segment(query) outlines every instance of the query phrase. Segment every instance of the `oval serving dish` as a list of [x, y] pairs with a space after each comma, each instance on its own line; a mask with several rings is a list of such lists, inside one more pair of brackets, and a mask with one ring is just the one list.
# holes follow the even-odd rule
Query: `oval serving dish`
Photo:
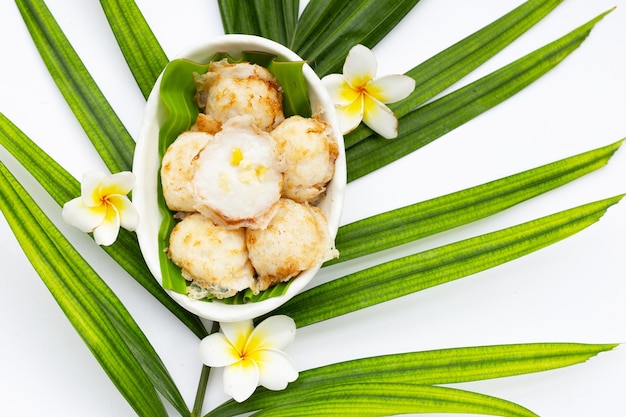
[[[133, 164], [133, 171], [136, 176], [136, 183], [132, 195], [132, 200], [140, 215], [140, 222], [137, 232], [140, 249], [151, 272], [159, 282], [163, 283], [160, 263], [159, 232], [163, 217], [159, 208], [158, 198], [159, 176], [161, 162], [159, 154], [159, 130], [169, 114], [160, 97], [161, 74], [149, 97], [136, 146]], [[339, 154], [335, 162], [335, 172], [324, 197], [317, 205], [326, 214], [330, 236], [334, 239], [339, 225], [346, 185], [346, 167], [343, 137], [339, 128], [333, 105], [319, 78], [309, 66], [304, 64], [302, 68], [313, 113], [331, 126], [338, 143]], [[241, 304], [230, 304], [216, 299], [209, 301], [191, 299], [186, 295], [166, 288], [167, 293], [185, 309], [205, 319], [222, 322], [230, 322], [251, 319], [270, 312], [283, 304], [300, 292], [314, 278], [322, 263], [302, 272], [293, 279], [285, 293], [258, 301]], [[237, 59], [243, 51], [263, 52], [275, 55], [277, 60], [296, 62], [303, 61], [297, 54], [280, 44], [261, 37], [246, 35], [225, 35], [196, 44], [178, 55], [176, 59], [186, 59], [198, 63], [206, 63], [217, 53], [225, 53]]]

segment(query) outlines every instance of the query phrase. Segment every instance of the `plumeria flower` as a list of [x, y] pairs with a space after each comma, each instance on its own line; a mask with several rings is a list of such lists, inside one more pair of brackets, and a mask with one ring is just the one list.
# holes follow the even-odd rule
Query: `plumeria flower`
[[62, 216], [65, 221], [85, 232], [93, 232], [93, 236], [97, 244], [108, 246], [116, 241], [120, 226], [131, 231], [135, 230], [139, 222], [139, 214], [127, 196], [134, 184], [135, 178], [131, 172], [122, 172], [110, 175], [94, 171], [88, 171], [83, 176], [81, 187], [81, 196], [66, 203], [63, 207]]
[[224, 391], [237, 401], [241, 402], [249, 398], [259, 385], [271, 390], [281, 390], [286, 388], [287, 384], [297, 379], [298, 373], [292, 361], [282, 350], [294, 339], [296, 327], [294, 320], [284, 314], [267, 318], [254, 329], [252, 320], [230, 323], [220, 323], [221, 332], [211, 334], [203, 339], [200, 344], [200, 356], [203, 363], [208, 366], [215, 367], [224, 367], [223, 379]]
[[384, 104], [396, 102], [405, 98], [415, 89], [415, 82], [411, 77], [403, 75], [388, 75], [376, 78], [377, 62], [371, 50], [360, 44], [353, 47], [347, 55], [343, 68], [343, 74], [331, 74], [324, 77], [322, 82], [329, 92], [332, 101], [336, 107], [340, 126], [344, 134], [348, 133], [357, 127], [361, 121], [383, 137], [389, 139], [397, 137], [398, 131], [398, 121], [396, 115]]

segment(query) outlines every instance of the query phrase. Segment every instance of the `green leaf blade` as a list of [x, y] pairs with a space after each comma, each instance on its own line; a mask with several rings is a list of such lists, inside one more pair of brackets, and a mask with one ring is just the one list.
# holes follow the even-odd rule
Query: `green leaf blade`
[[219, 9], [223, 27], [226, 34], [236, 34], [238, 33], [252, 35], [260, 35], [261, 31], [256, 14], [256, 10], [253, 2], [246, 1], [242, 2], [235, 0], [218, 0]]
[[454, 348], [386, 355], [343, 362], [305, 371], [303, 381], [294, 383], [294, 388], [299, 384], [310, 386], [317, 384], [325, 384], [332, 380], [340, 383], [346, 379], [358, 381], [369, 381], [402, 382], [427, 385], [459, 383], [520, 375], [567, 367], [584, 362], [598, 354], [616, 348], [616, 344], [546, 343], [497, 345]]
[[337, 392], [346, 384], [368, 383], [377, 385], [394, 384], [415, 384], [425, 386], [436, 384], [450, 384], [513, 376], [538, 372], [561, 368], [581, 363], [600, 353], [613, 349], [616, 344], [540, 343], [468, 347], [393, 354], [357, 359], [328, 365], [301, 372], [299, 379], [290, 384], [285, 391], [277, 392], [259, 388], [248, 401], [240, 404], [231, 400], [223, 404], [207, 415], [213, 417], [230, 416], [261, 409], [276, 407], [298, 401], [304, 397], [318, 392], [325, 387], [333, 387]]
[[235, 0], [219, 0], [218, 3], [225, 32], [230, 34], [239, 33], [261, 36], [287, 46], [290, 44], [297, 24], [299, 5], [299, 0], [259, 0], [252, 2], [243, 2]]
[[127, 171], [131, 170], [134, 147], [134, 141], [100, 90], [43, 1], [39, 0], [16, 0], [20, 12], [35, 44], [54, 81], [89, 138], [111, 172]]
[[[79, 255], [74, 252], [65, 252], [60, 250], [55, 242], [66, 242], [64, 237], [45, 216], [26, 192], [4, 166], [0, 163], [0, 207], [25, 253], [65, 314], [114, 384], [139, 416], [168, 416], [149, 378], [117, 330], [111, 319], [96, 297], [84, 284], [85, 276], [76, 271], [74, 262]], [[83, 268], [80, 272], [91, 271], [89, 265], [84, 261]]]
[[[398, 117], [404, 116], [458, 81], [499, 52], [540, 21], [559, 5], [564, 0], [532, 0], [527, 1], [500, 18], [413, 68], [405, 74], [411, 77], [416, 81], [415, 90], [405, 99], [400, 102], [388, 105]], [[344, 137], [347, 148], [372, 135], [373, 131], [362, 123], [358, 128]]]
[[580, 46], [593, 28], [610, 10], [576, 29], [559, 39], [480, 79], [435, 101], [410, 112], [399, 120], [399, 131], [398, 138], [391, 141], [385, 140], [375, 135], [361, 141], [348, 148], [346, 154], [348, 169], [348, 181], [353, 181], [424, 146], [507, 99], [532, 83], [553, 68]]
[[298, 18], [299, 4], [298, 0], [258, 0], [253, 2], [260, 30], [260, 35], [273, 40], [286, 46], [290, 44], [295, 30]]
[[341, 257], [325, 264], [330, 265], [374, 253], [447, 230], [497, 213], [521, 202], [565, 184], [604, 166], [621, 145], [623, 140], [603, 147], [481, 185], [394, 210], [374, 216], [340, 227], [336, 239], [336, 245], [340, 252]]
[[321, 0], [309, 2], [301, 15], [291, 48], [310, 64], [320, 77], [333, 72], [339, 72], [347, 54], [350, 48], [357, 44], [362, 44], [371, 48], [384, 38], [420, 0], [369, 0], [354, 2], [339, 0]]
[[[39, 147], [4, 115], [0, 112], [0, 145], [7, 149], [42, 186], [57, 203], [61, 206], [66, 202], [80, 195], [80, 185], [78, 181]], [[122, 229], [115, 244], [102, 248], [141, 285], [186, 325], [197, 336], [201, 338], [207, 335], [207, 331], [198, 317], [188, 312], [170, 298], [152, 275], [144, 261], [135, 234]]]
[[134, 1], [100, 0], [100, 4], [129, 67], [143, 95], [147, 99], [158, 77], [168, 61], [167, 57], [141, 12]]
[[27, 136], [1, 112], [0, 115], [0, 146], [3, 147], [17, 159], [44, 188], [53, 199], [60, 205], [61, 205], [80, 194], [80, 185], [77, 180]]
[[312, 113], [307, 86], [302, 69], [304, 65], [304, 61], [296, 62], [284, 62], [273, 60], [267, 68], [274, 76], [283, 90], [283, 111], [286, 118], [295, 115], [299, 115], [303, 117], [311, 117]]
[[508, 401], [485, 395], [451, 388], [391, 383], [356, 383], [327, 387], [321, 387], [315, 393], [311, 393], [294, 402], [272, 408], [266, 408], [252, 415], [256, 417], [287, 417], [326, 416], [381, 417], [398, 414], [421, 413], [460, 413], [515, 417], [538, 417], [536, 414], [525, 408]]
[[402, 296], [464, 277], [496, 266], [535, 251], [570, 236], [596, 222], [610, 206], [617, 203], [623, 196], [618, 196], [577, 207], [501, 230], [450, 244], [391, 261], [357, 272], [318, 286], [299, 294], [272, 313], [284, 314], [293, 318], [299, 327], [326, 320]]

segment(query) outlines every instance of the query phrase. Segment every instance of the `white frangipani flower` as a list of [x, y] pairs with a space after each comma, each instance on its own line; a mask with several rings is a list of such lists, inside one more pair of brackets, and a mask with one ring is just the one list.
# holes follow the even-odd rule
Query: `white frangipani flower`
[[388, 75], [376, 78], [377, 62], [371, 50], [360, 44], [353, 47], [347, 55], [343, 68], [343, 74], [331, 74], [324, 77], [322, 81], [328, 91], [337, 111], [340, 126], [344, 134], [348, 133], [357, 127], [362, 121], [373, 130], [385, 138], [390, 139], [397, 137], [398, 131], [398, 121], [396, 115], [383, 103], [392, 103], [406, 98], [415, 88], [415, 82], [411, 77], [404, 75]]
[[223, 380], [224, 391], [237, 401], [241, 402], [249, 398], [259, 385], [271, 390], [281, 390], [286, 388], [287, 384], [297, 379], [298, 373], [292, 361], [282, 350], [294, 339], [296, 329], [295, 322], [290, 317], [283, 315], [277, 315], [266, 319], [254, 329], [252, 320], [230, 323], [220, 323], [221, 332], [211, 334], [201, 341], [199, 350], [201, 359], [205, 365], [213, 367], [224, 367]]
[[97, 244], [107, 246], [115, 242], [118, 235], [120, 226], [131, 231], [135, 230], [139, 222], [139, 214], [127, 196], [134, 185], [135, 177], [133, 173], [127, 171], [109, 175], [94, 171], [88, 171], [83, 176], [81, 187], [81, 196], [66, 203], [63, 207], [62, 216], [65, 221], [85, 232], [92, 232]]

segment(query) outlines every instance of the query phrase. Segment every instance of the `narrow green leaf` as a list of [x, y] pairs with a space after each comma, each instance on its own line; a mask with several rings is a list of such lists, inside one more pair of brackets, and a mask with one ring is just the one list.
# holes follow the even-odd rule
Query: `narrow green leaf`
[[274, 76], [283, 90], [283, 112], [286, 118], [295, 115], [299, 115], [305, 117], [311, 117], [312, 113], [309, 97], [309, 93], [303, 71], [304, 61], [296, 62], [283, 62], [274, 60], [268, 65], [268, 69]]
[[320, 77], [332, 72], [340, 72], [341, 67], [350, 48], [357, 44], [361, 44], [372, 48], [394, 28], [420, 0], [372, 0], [356, 1], [334, 0], [310, 1], [302, 13], [290, 48], [297, 53], [311, 65]]
[[[202, 415], [202, 410], [205, 398], [207, 391], [208, 382], [212, 368], [203, 364], [201, 371], [200, 379], [197, 388], [196, 395], [192, 412], [192, 417], [198, 417]], [[215, 321], [213, 323], [214, 330], [212, 333], [219, 331], [219, 323]]]
[[301, 293], [276, 310], [271, 314], [284, 314], [293, 318], [300, 327], [335, 317], [473, 274], [517, 258], [547, 246], [574, 234], [597, 221], [611, 205], [616, 204], [622, 197], [622, 195], [591, 203], [501, 230], [443, 246], [391, 261], [354, 273], [321, 285]]
[[91, 302], [96, 302], [101, 306], [132, 353], [135, 357], [158, 392], [183, 416], [189, 416], [190, 412], [175, 383], [155, 350], [132, 317], [109, 287], [96, 274], [65, 240], [56, 242], [60, 252], [66, 256], [73, 271], [81, 276], [80, 281], [90, 292], [92, 298]]
[[303, 372], [303, 379], [294, 382], [294, 389], [301, 384], [308, 387], [317, 384], [326, 384], [330, 381], [341, 383], [345, 381], [373, 382], [380, 381], [429, 385], [458, 383], [528, 374], [565, 367], [581, 363], [600, 353], [613, 349], [617, 344], [542, 343], [518, 344], [466, 347], [387, 355], [354, 360], [325, 366]]
[[82, 127], [107, 166], [112, 172], [127, 171], [131, 169], [135, 143], [70, 44], [45, 4], [42, 0], [15, 0], [35, 44], [53, 79]]
[[261, 36], [275, 41], [284, 45], [289, 45], [294, 33], [298, 16], [299, 0], [258, 0], [250, 2], [243, 2], [235, 0], [218, 0], [219, 7], [223, 25], [226, 33], [240, 33]]
[[[416, 87], [410, 96], [400, 102], [388, 105], [399, 118], [415, 109], [465, 76], [499, 52], [540, 21], [564, 0], [531, 0], [525, 2], [502, 17], [415, 67], [405, 74], [416, 80]], [[345, 137], [346, 148], [373, 134], [372, 130], [368, 128], [364, 123]]]
[[226, 34], [237, 34], [260, 35], [261, 31], [254, 6], [254, 2], [249, 1], [227, 0], [218, 0], [219, 8], [223, 27]]
[[457, 348], [384, 355], [347, 361], [303, 371], [295, 382], [291, 383], [286, 390], [278, 392], [260, 388], [248, 400], [241, 404], [231, 400], [226, 402], [207, 415], [213, 417], [231, 416], [260, 409], [276, 407], [296, 401], [325, 387], [334, 387], [338, 390], [344, 384], [370, 383], [379, 385], [390, 384], [414, 384], [425, 385], [457, 383], [513, 376], [556, 369], [581, 363], [600, 353], [614, 349], [615, 344], [535, 343]]
[[15, 157], [45, 189], [52, 198], [60, 205], [61, 205], [80, 194], [80, 185], [76, 179], [27, 136], [1, 112], [0, 114], [0, 145]]
[[611, 11], [604, 13], [561, 38], [482, 78], [431, 103], [412, 111], [400, 119], [398, 138], [391, 141], [383, 139], [376, 135], [370, 137], [345, 150], [348, 167], [348, 182], [361, 177], [422, 147], [505, 100], [526, 87], [558, 64], [572, 52], [586, 39], [594, 25]]
[[168, 64], [164, 70], [159, 89], [160, 99], [166, 109], [166, 116], [159, 130], [159, 155], [161, 159], [167, 149], [180, 133], [190, 128], [195, 121], [199, 113], [199, 108], [194, 99], [197, 91], [193, 76], [194, 73], [202, 74], [206, 73], [209, 67], [209, 62], [198, 63], [185, 59], [175, 59]]
[[[209, 63], [197, 63], [184, 59], [176, 59], [169, 63], [164, 70], [160, 86], [160, 94], [161, 100], [166, 109], [167, 115], [159, 131], [159, 158], [163, 156], [170, 145], [182, 131], [187, 130], [195, 121], [199, 113], [199, 109], [193, 98], [196, 92], [196, 88], [193, 79], [193, 73], [205, 73], [209, 67]], [[168, 208], [163, 196], [159, 175], [158, 182], [158, 200], [159, 210], [162, 216], [162, 220], [159, 230], [159, 257], [162, 279], [162, 285], [179, 293], [186, 293], [186, 280], [182, 277], [180, 268], [173, 264], [167, 254], [166, 249], [169, 243], [169, 235], [177, 222]]]
[[290, 44], [295, 31], [298, 18], [299, 4], [299, 0], [258, 0], [250, 3], [253, 3], [258, 21], [261, 36], [271, 39], [286, 46]]
[[[7, 149], [31, 174], [44, 188], [58, 204], [62, 205], [66, 202], [80, 195], [80, 185], [78, 181], [40, 148], [0, 112], [0, 145]], [[184, 323], [193, 333], [202, 338], [207, 335], [207, 331], [199, 318], [185, 310], [168, 295], [154, 278], [144, 261], [135, 235], [122, 229], [115, 244], [102, 248], [119, 264], [141, 285]]]
[[68, 249], [65, 241], [59, 252], [65, 255], [71, 254], [68, 264], [76, 272], [81, 273], [81, 283], [90, 290], [91, 302], [99, 304], [108, 316], [115, 328], [143, 369], [154, 387], [182, 416], [191, 415], [175, 383], [151, 344], [131, 316], [108, 286], [92, 271], [86, 274], [85, 263], [83, 259], [75, 256], [72, 249]]
[[451, 388], [427, 386], [401, 383], [354, 383], [335, 386], [323, 386], [293, 402], [261, 410], [251, 415], [255, 417], [289, 417], [328, 416], [381, 417], [399, 414], [420, 413], [459, 413], [514, 417], [538, 417], [538, 415], [523, 407], [508, 401], [485, 395]]
[[[26, 192], [5, 167], [0, 162], [0, 207], [25, 253], [63, 311], [114, 384], [139, 416], [168, 416], [148, 376], [116, 328], [109, 315], [98, 300], [99, 294], [95, 294], [85, 282], [99, 278], [84, 259], [79, 270], [76, 266], [79, 256]], [[121, 309], [121, 302], [118, 314], [132, 320], [127, 312]]]
[[540, 194], [558, 187], [604, 166], [615, 152], [622, 144], [623, 140], [610, 145], [481, 185], [394, 210], [374, 216], [340, 227], [336, 239], [336, 245], [341, 255], [338, 259], [328, 262], [327, 265], [352, 259], [361, 256], [377, 252], [487, 217]]
[[143, 95], [147, 99], [159, 75], [169, 60], [141, 12], [134, 1], [104, 0], [99, 0], [111, 28], [130, 69]]

